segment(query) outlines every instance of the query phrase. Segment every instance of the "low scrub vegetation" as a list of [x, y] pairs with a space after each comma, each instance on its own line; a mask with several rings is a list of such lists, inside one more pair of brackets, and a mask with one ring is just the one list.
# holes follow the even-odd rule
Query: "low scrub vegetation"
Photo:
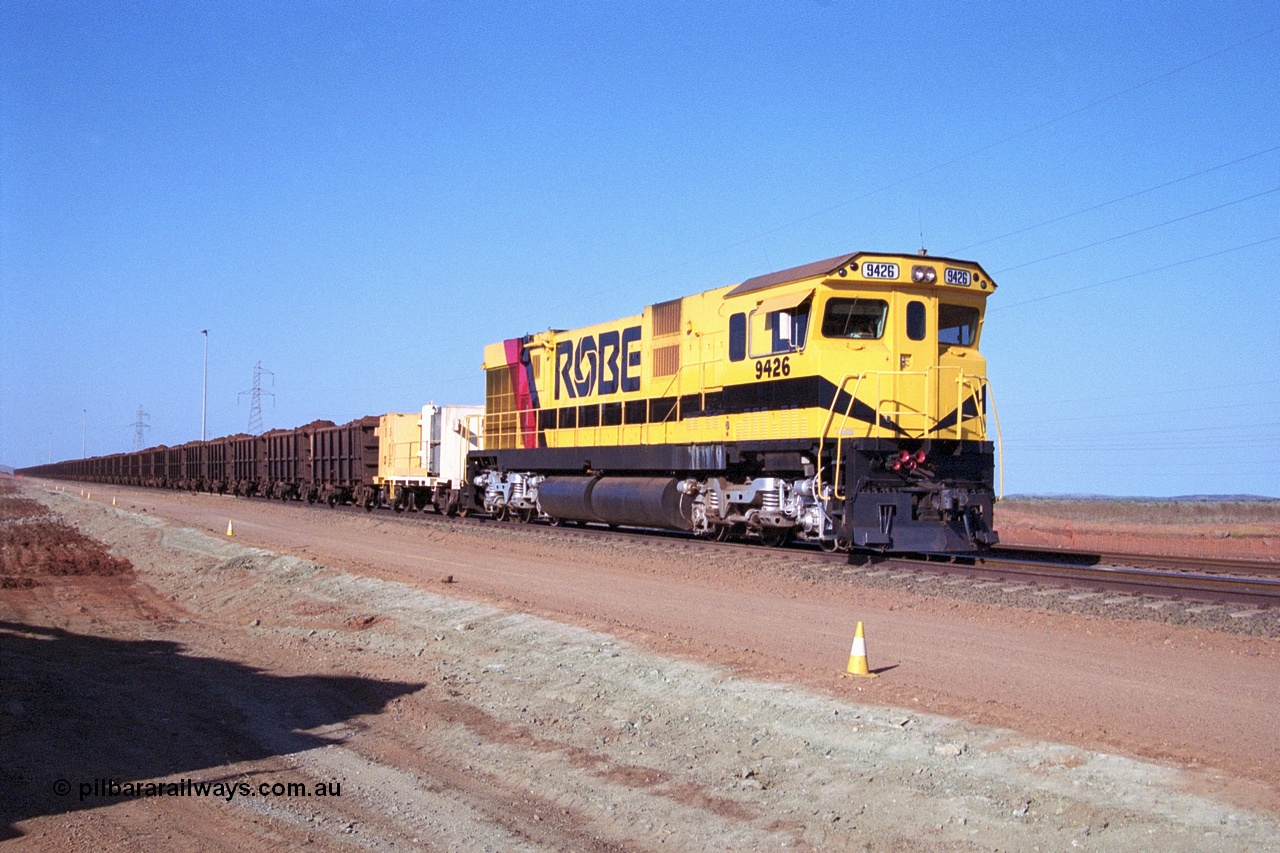
[[1064, 520], [1168, 525], [1201, 524], [1280, 524], [1280, 499], [1237, 499], [1201, 498], [1183, 499], [1018, 497], [1003, 499], [997, 511], [1016, 512]]

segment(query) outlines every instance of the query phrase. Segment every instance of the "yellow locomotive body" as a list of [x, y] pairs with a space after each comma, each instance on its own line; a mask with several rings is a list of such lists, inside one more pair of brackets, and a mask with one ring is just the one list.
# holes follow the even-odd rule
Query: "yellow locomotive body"
[[921, 256], [852, 253], [645, 308], [642, 314], [570, 331], [546, 331], [485, 347], [486, 396], [483, 449], [470, 454], [476, 504], [495, 514], [690, 529], [706, 535], [759, 537], [774, 543], [795, 536], [835, 548], [864, 547], [911, 551], [970, 550], [996, 541], [991, 525], [994, 455], [988, 432], [986, 363], [978, 349], [985, 302], [996, 286], [977, 263]]

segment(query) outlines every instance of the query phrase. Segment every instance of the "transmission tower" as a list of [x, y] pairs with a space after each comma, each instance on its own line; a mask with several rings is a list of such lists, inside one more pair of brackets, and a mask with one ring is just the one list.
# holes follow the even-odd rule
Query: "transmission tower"
[[238, 398], [246, 394], [250, 395], [250, 410], [248, 426], [248, 433], [255, 435], [262, 434], [263, 426], [261, 404], [261, 397], [265, 395], [274, 398], [274, 394], [269, 391], [263, 391], [261, 387], [261, 379], [264, 374], [271, 377], [271, 384], [274, 385], [274, 374], [270, 371], [263, 368], [260, 360], [255, 364], [252, 390], [239, 392]]
[[150, 424], [146, 421], [151, 416], [143, 410], [141, 403], [137, 410], [136, 419], [133, 425], [134, 429], [133, 451], [139, 451], [143, 449], [145, 444], [145, 432], [150, 429]]

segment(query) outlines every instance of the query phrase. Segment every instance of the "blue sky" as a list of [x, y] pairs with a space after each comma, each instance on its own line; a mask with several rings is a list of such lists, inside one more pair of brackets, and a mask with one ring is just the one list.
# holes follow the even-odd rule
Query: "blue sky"
[[569, 328], [637, 312], [645, 305], [848, 251], [916, 251], [974, 258], [1000, 283], [982, 339], [1003, 431], [1006, 492], [1136, 494], [1247, 493], [1280, 496], [1280, 109], [1280, 9], [1273, 2], [1049, 3], [381, 3], [0, 3], [0, 463], [27, 464], [131, 449], [138, 405], [150, 413], [149, 445], [200, 437], [202, 329], [209, 328], [209, 435], [245, 430], [255, 362], [275, 373], [263, 414], [267, 428], [418, 408], [423, 402], [482, 402], [482, 345], [546, 327]]

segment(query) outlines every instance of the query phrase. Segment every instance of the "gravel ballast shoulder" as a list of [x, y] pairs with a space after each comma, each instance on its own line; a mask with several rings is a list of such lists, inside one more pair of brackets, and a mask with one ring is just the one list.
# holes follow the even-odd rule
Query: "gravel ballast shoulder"
[[[290, 676], [353, 676], [421, 686], [395, 698], [381, 711], [305, 732], [326, 742], [301, 747], [287, 721], [292, 712], [286, 695], [220, 697], [239, 713], [226, 723], [300, 779], [344, 779], [343, 802], [240, 800], [216, 807], [295, 840], [299, 833], [322, 848], [514, 850], [588, 849], [1119, 850], [1262, 850], [1280, 837], [1277, 820], [1191, 794], [1181, 771], [1119, 756], [1031, 739], [1016, 733], [905, 709], [857, 704], [659, 654], [609, 635], [255, 548], [125, 511], [56, 495], [44, 497], [66, 520], [134, 564], [138, 586], [174, 608], [173, 614], [112, 622], [110, 633], [168, 636], [187, 644], [187, 654], [211, 655]], [[39, 695], [28, 697], [6, 738], [38, 713]], [[182, 812], [197, 825], [213, 804], [199, 803]], [[62, 815], [25, 821], [23, 829], [38, 832], [44, 820], [67, 822]], [[26, 769], [34, 786], [48, 783], [34, 766]], [[248, 836], [252, 846], [267, 836], [259, 825]], [[176, 839], [194, 850], [194, 828]], [[210, 778], [229, 768], [203, 768]]]

